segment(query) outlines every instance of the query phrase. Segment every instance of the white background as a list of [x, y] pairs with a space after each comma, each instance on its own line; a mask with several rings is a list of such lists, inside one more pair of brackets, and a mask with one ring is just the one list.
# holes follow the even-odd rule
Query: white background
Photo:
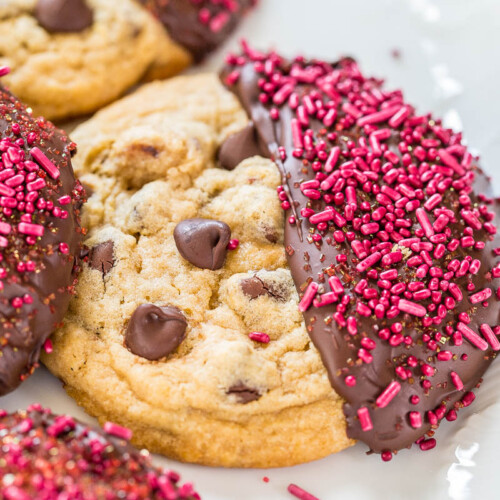
[[[260, 8], [248, 18], [228, 46], [236, 48], [239, 37], [243, 36], [259, 48], [275, 48], [286, 55], [302, 54], [334, 60], [343, 54], [356, 57], [365, 73], [387, 78], [388, 86], [404, 88], [407, 98], [422, 112], [432, 111], [444, 117], [447, 125], [464, 130], [469, 145], [482, 156], [484, 169], [493, 177], [500, 195], [500, 168], [498, 164], [500, 153], [500, 1], [494, 0], [260, 0]], [[185, 480], [193, 481], [205, 500], [292, 499], [285, 489], [290, 482], [297, 483], [321, 499], [437, 499], [498, 498], [496, 482], [497, 461], [500, 456], [500, 365], [498, 361], [489, 372], [474, 404], [460, 413], [458, 422], [444, 423], [437, 433], [438, 445], [436, 449], [423, 453], [416, 449], [401, 452], [391, 463], [383, 464], [378, 456], [365, 456], [366, 447], [362, 444], [320, 461], [287, 469], [261, 470], [225, 470], [179, 464], [163, 459], [156, 460], [181, 472]], [[93, 421], [65, 395], [60, 383], [42, 368], [14, 394], [0, 399], [0, 407], [13, 411], [32, 402], [40, 402], [58, 412], [68, 412], [91, 423]], [[218, 69], [227, 47], [204, 65], [206, 69]], [[400, 58], [393, 57], [394, 49], [400, 52]], [[262, 481], [264, 476], [271, 478], [269, 484]]]

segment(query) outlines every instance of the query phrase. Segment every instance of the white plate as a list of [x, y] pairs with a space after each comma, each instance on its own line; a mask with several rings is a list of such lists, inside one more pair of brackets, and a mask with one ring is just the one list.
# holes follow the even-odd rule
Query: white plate
[[[340, 55], [351, 55], [357, 58], [366, 73], [386, 77], [391, 87], [402, 87], [408, 97], [422, 112], [431, 110], [445, 118], [447, 125], [464, 129], [469, 144], [483, 156], [482, 166], [492, 175], [500, 194], [500, 168], [497, 163], [500, 157], [500, 67], [498, 62], [500, 42], [500, 1], [490, 0], [260, 0], [260, 8], [247, 21], [229, 45], [236, 49], [238, 37], [244, 36], [260, 48], [274, 47], [287, 55], [304, 54], [334, 60]], [[416, 449], [401, 452], [391, 463], [382, 463], [378, 456], [366, 456], [363, 443], [320, 461], [288, 469], [260, 470], [226, 470], [179, 464], [163, 459], [156, 460], [181, 472], [185, 480], [193, 481], [205, 500], [292, 499], [285, 489], [290, 482], [297, 483], [321, 499], [455, 499], [499, 498], [496, 488], [496, 462], [500, 445], [500, 383], [500, 363], [496, 362], [488, 373], [473, 405], [460, 413], [458, 421], [450, 424], [445, 422], [437, 433], [438, 445], [434, 450], [423, 452]], [[33, 402], [40, 402], [58, 412], [67, 412], [92, 422], [64, 392], [59, 381], [41, 369], [15, 393], [0, 399], [0, 406], [9, 410], [22, 408]], [[205, 64], [206, 69], [218, 69], [224, 56], [224, 50]], [[393, 57], [394, 50], [400, 51], [400, 58]], [[271, 480], [263, 483], [264, 475]]]

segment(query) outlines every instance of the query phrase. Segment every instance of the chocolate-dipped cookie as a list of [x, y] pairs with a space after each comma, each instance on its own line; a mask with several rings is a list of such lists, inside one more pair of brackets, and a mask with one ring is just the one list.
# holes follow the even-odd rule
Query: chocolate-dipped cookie
[[34, 119], [21, 102], [4, 88], [0, 86], [0, 333], [0, 396], [14, 389], [36, 368], [40, 351], [47, 338], [61, 322], [74, 292], [80, 265], [80, 249], [83, 236], [79, 215], [85, 196], [83, 188], [75, 178], [71, 163], [76, 147], [64, 133], [42, 118]]
[[36, 404], [26, 410], [10, 414], [0, 409], [0, 448], [2, 452], [0, 463], [0, 497], [7, 499], [31, 499], [77, 498], [94, 499], [115, 498], [135, 500], [143, 499], [194, 500], [200, 498], [190, 483], [179, 484], [179, 475], [172, 471], [164, 471], [153, 466], [147, 451], [134, 449], [128, 442], [131, 435], [130, 430], [112, 423], [106, 423], [103, 430], [88, 426], [67, 415], [56, 415]]
[[[444, 128], [440, 120], [428, 115], [419, 115], [405, 100], [401, 91], [385, 91], [380, 80], [364, 77], [354, 59], [343, 59], [335, 63], [297, 58], [288, 62], [275, 53], [259, 53], [244, 44], [244, 56], [234, 56], [222, 76], [224, 82], [238, 97], [256, 128], [259, 151], [274, 160], [283, 178], [279, 194], [285, 214], [285, 248], [309, 334], [320, 353], [333, 388], [347, 400], [344, 406], [348, 436], [363, 441], [387, 461], [393, 452], [417, 442], [424, 451], [435, 446], [434, 431], [442, 419], [454, 420], [458, 409], [474, 401], [474, 389], [500, 349], [498, 319], [500, 309], [496, 278], [500, 277], [498, 258], [500, 241], [494, 219], [498, 208], [490, 196], [488, 179], [462, 141], [461, 135]], [[221, 155], [220, 161], [231, 169], [235, 158]]]

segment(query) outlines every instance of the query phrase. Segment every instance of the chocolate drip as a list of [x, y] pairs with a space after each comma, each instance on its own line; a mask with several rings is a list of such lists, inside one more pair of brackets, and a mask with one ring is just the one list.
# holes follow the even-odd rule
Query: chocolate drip
[[[354, 228], [352, 220], [340, 220], [339, 227], [329, 220], [326, 231], [319, 231], [316, 225], [300, 213], [305, 207], [321, 214], [330, 205], [342, 215], [346, 207], [344, 199], [338, 202], [307, 198], [301, 188], [301, 183], [317, 179], [312, 166], [317, 157], [296, 146], [292, 130], [298, 104], [304, 105], [303, 97], [315, 89], [315, 96], [307, 104], [314, 109], [314, 99], [334, 103], [337, 116], [328, 127], [311, 112], [301, 130], [312, 129], [315, 140], [322, 139], [326, 145], [322, 166], [333, 147], [348, 151], [348, 140], [357, 148], [360, 139], [369, 145], [371, 131], [349, 116], [346, 110], [363, 115], [348, 99], [350, 88], [373, 90], [375, 104], [391, 98], [407, 107], [407, 117], [414, 116], [413, 109], [402, 101], [400, 93], [382, 93], [380, 81], [364, 78], [353, 60], [345, 59], [333, 64], [297, 60], [290, 64], [275, 55], [267, 56], [246, 48], [245, 63], [238, 62], [224, 70], [221, 80], [236, 94], [257, 129], [259, 146], [278, 165], [289, 204], [285, 214], [285, 245], [288, 261], [297, 290], [301, 296], [311, 282], [318, 284], [318, 293], [329, 292], [328, 277], [336, 275], [344, 290], [338, 297], [351, 297], [345, 305], [345, 315], [335, 316], [337, 303], [321, 307], [305, 305], [304, 317], [309, 335], [320, 353], [332, 386], [346, 401], [344, 408], [349, 436], [364, 441], [375, 452], [385, 452], [384, 459], [390, 458], [390, 451], [407, 447], [433, 429], [446, 412], [470, 404], [474, 396], [466, 392], [476, 386], [496, 354], [489, 344], [483, 352], [464, 337], [461, 345], [456, 346], [445, 326], [454, 331], [466, 312], [470, 315], [469, 327], [477, 333], [484, 324], [494, 327], [498, 324], [500, 309], [498, 300], [493, 295], [488, 308], [478, 304], [472, 307], [467, 286], [472, 281], [476, 292], [492, 286], [490, 271], [495, 264], [494, 249], [500, 245], [500, 241], [491, 225], [474, 232], [475, 241], [485, 243], [484, 249], [459, 247], [447, 253], [445, 269], [452, 259], [462, 259], [467, 256], [481, 264], [480, 271], [453, 278], [463, 297], [438, 325], [429, 325], [420, 317], [399, 311], [395, 317], [376, 317], [366, 304], [369, 300], [353, 290], [367, 272], [356, 269], [362, 259], [356, 255], [345, 232], [351, 231], [359, 241], [371, 239]], [[398, 278], [392, 284], [419, 281], [406, 259], [413, 251], [389, 240], [393, 252], [402, 251], [402, 261], [383, 267], [379, 258], [372, 266], [377, 272], [377, 278], [367, 278], [367, 287], [381, 293], [379, 273], [389, 269], [398, 269]], [[445, 189], [441, 205], [457, 214], [457, 221], [448, 223], [451, 233], [446, 242], [463, 237], [465, 224], [461, 216], [457, 190]], [[407, 122], [403, 118], [398, 125], [388, 126], [388, 118], [380, 119], [372, 130], [383, 129], [388, 151], [399, 156], [397, 162], [401, 168], [398, 145]], [[269, 67], [284, 80], [276, 88], [283, 89], [287, 83], [291, 85], [284, 98], [275, 97], [272, 105], [263, 104], [260, 80], [269, 81]], [[480, 205], [489, 189], [486, 177], [476, 165], [467, 166], [474, 176], [468, 178], [467, 185], [474, 185], [469, 195], [473, 206]], [[369, 212], [382, 205], [382, 198], [362, 187], [364, 181], [353, 183], [358, 203], [356, 217], [363, 217], [358, 207], [362, 201]], [[385, 406], [379, 398], [391, 384], [401, 389]], [[413, 230], [423, 232], [415, 212], [410, 210], [403, 216], [410, 219]], [[466, 169], [446, 158], [455, 169], [442, 167], [451, 176]], [[439, 124], [427, 116], [418, 119], [429, 126], [431, 135]], [[401, 343], [386, 340], [401, 328], [405, 341]], [[376, 176], [376, 184], [383, 187], [388, 169]], [[464, 387], [457, 391], [452, 373], [457, 373]], [[410, 371], [399, 377], [395, 367], [405, 365]], [[350, 315], [358, 326], [347, 328], [344, 320]], [[364, 426], [359, 421], [365, 411], [372, 421]], [[449, 141], [450, 133], [439, 128], [439, 137]], [[428, 298], [418, 303], [426, 310], [433, 302]], [[422, 190], [421, 207], [431, 195]], [[426, 272], [424, 288], [429, 288], [431, 276]], [[435, 342], [434, 350], [430, 349], [429, 339], [443, 339]], [[443, 261], [436, 258], [434, 265], [441, 268]], [[338, 234], [338, 242], [331, 236], [335, 230]], [[340, 167], [335, 165], [324, 177]], [[290, 216], [296, 217], [295, 224], [290, 223]], [[321, 238], [316, 241], [311, 236], [319, 234]], [[422, 422], [413, 419], [417, 412]], [[353, 175], [346, 170], [346, 179]], [[370, 311], [367, 317], [359, 312]], [[422, 165], [415, 156], [412, 161]], [[315, 86], [320, 76], [325, 78]], [[376, 113], [376, 108], [364, 114]], [[352, 159], [344, 157], [339, 163]], [[295, 105], [290, 105], [295, 94]]]

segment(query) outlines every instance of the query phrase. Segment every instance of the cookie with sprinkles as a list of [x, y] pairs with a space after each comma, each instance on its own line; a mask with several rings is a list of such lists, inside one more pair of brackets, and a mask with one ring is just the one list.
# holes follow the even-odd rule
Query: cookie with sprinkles
[[[22, 103], [2, 86], [0, 86], [0, 354], [0, 396], [14, 389], [36, 368], [41, 348], [47, 338], [61, 322], [75, 289], [80, 263], [79, 255], [84, 231], [80, 225], [79, 213], [85, 196], [84, 190], [74, 175], [70, 159], [77, 149], [64, 133], [42, 118], [34, 119]], [[0, 68], [0, 75], [8, 72], [7, 68]]]
[[9, 88], [34, 110], [35, 114], [51, 119], [59, 119], [91, 113], [119, 97], [132, 86], [138, 83], [146, 72], [154, 65], [156, 77], [166, 77], [179, 72], [191, 63], [192, 57], [190, 53], [170, 37], [161, 24], [135, 0], [3, 0], [0, 4], [0, 65], [10, 65], [12, 72], [4, 81]]
[[0, 497], [7, 499], [30, 499], [47, 500], [56, 498], [89, 499], [106, 499], [117, 498], [129, 500], [153, 499], [158, 500], [195, 500], [200, 498], [190, 483], [179, 484], [180, 476], [172, 471], [165, 471], [153, 466], [147, 451], [139, 451], [128, 443], [131, 433], [128, 429], [109, 422], [105, 424], [103, 430], [88, 426], [67, 415], [56, 415], [36, 404], [26, 410], [10, 414], [0, 409], [0, 448], [2, 452], [0, 459]]
[[[499, 244], [496, 222], [498, 207], [490, 196], [489, 181], [459, 134], [447, 129], [431, 114], [420, 115], [404, 98], [402, 91], [387, 91], [380, 80], [364, 76], [353, 59], [343, 59], [335, 63], [300, 58], [288, 61], [274, 53], [261, 53], [244, 44], [243, 54], [230, 56], [222, 79], [239, 98], [254, 126], [254, 141], [263, 155], [274, 159], [282, 178], [279, 195], [286, 218], [284, 242], [291, 273], [301, 298], [299, 304], [309, 333], [327, 369], [332, 387], [344, 397], [348, 436], [362, 441], [388, 461], [394, 452], [416, 442], [423, 451], [435, 447], [434, 431], [443, 419], [456, 420], [457, 410], [473, 402], [473, 391], [500, 348], [498, 265]], [[244, 158], [232, 156], [220, 160], [230, 166]]]

